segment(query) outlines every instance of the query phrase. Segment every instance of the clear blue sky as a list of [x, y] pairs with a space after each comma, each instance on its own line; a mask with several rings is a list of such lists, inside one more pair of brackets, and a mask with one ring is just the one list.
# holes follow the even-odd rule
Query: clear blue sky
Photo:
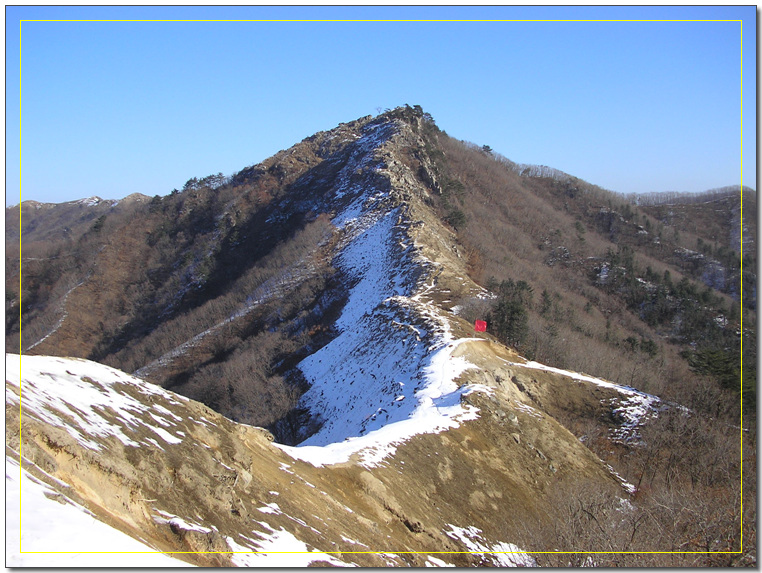
[[[404, 104], [421, 105], [449, 135], [492, 148], [513, 161], [548, 165], [617, 192], [694, 191], [741, 183], [756, 188], [756, 7], [79, 7], [7, 7], [6, 12], [6, 205], [29, 199], [57, 203], [94, 195], [117, 199], [134, 192], [163, 196], [189, 179], [219, 172], [228, 175], [260, 161], [310, 135], [365, 115]], [[734, 22], [20, 22], [42, 20], [127, 19], [533, 19], [744, 20]]]

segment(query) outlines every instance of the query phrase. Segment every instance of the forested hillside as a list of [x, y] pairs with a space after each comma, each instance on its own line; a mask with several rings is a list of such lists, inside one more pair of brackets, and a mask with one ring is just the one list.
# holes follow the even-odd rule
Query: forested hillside
[[[717, 386], [736, 391], [727, 395], [729, 409], [739, 399], [742, 338], [745, 354], [744, 392], [749, 416], [755, 415], [756, 251], [749, 246], [756, 244], [756, 193], [744, 190], [744, 222], [740, 220], [741, 189], [732, 188], [673, 198], [671, 206], [636, 206], [631, 200], [555, 170], [520, 167], [486, 147], [454, 140], [429, 122], [426, 143], [436, 168], [438, 189], [435, 203], [443, 218], [451, 222], [469, 259], [471, 275], [497, 296], [490, 302], [472, 298], [461, 302], [467, 317], [490, 316], [494, 334], [540, 361], [587, 372], [679, 400], [688, 400], [692, 392], [718, 394], [703, 406], [715, 408], [723, 393]], [[741, 270], [741, 227], [744, 234], [743, 274]], [[741, 285], [743, 280], [743, 333], [741, 337]]]

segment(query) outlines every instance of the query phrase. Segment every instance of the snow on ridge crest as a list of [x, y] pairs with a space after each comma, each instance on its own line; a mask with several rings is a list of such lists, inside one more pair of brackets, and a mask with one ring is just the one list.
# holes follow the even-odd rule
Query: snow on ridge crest
[[[433, 304], [422, 300], [426, 279], [435, 265], [423, 256], [408, 233], [410, 223], [404, 207], [391, 198], [392, 193], [372, 184], [366, 187], [339, 181], [336, 198], [354, 195], [332, 221], [343, 236], [333, 263], [349, 280], [348, 299], [336, 324], [340, 335], [297, 365], [311, 386], [299, 403], [323, 423], [321, 428], [297, 447], [278, 446], [291, 455], [317, 465], [340, 463], [359, 453], [361, 465], [371, 468], [396, 449], [396, 445], [417, 434], [443, 431], [477, 415], [476, 407], [460, 405], [460, 397], [468, 388], [459, 388], [455, 380], [463, 372], [473, 366], [464, 359], [451, 356], [462, 340], [453, 340], [447, 321]], [[385, 164], [386, 141], [371, 154], [377, 164]], [[374, 173], [376, 177], [389, 177], [382, 167]]]

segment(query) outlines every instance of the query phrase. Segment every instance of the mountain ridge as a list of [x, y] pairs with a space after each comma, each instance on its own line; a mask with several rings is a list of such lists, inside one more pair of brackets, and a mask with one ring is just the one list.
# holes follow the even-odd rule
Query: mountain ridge
[[[737, 340], [733, 292], [702, 291], [681, 271], [700, 277], [704, 268], [675, 267], [673, 257], [686, 238], [656, 228], [655, 220], [580, 180], [527, 177], [511, 170], [485, 150], [451, 140], [421, 109], [406, 107], [324, 131], [228, 179], [194, 177], [178, 192], [104, 217], [62, 246], [19, 245], [25, 257], [26, 291], [12, 290], [6, 307], [23, 306], [19, 323], [6, 323], [8, 349], [19, 339], [34, 354], [80, 355], [127, 369], [178, 394], [203, 402], [225, 429], [216, 439], [215, 456], [229, 448], [247, 459], [246, 428], [259, 425], [262, 481], [254, 496], [237, 477], [256, 474], [239, 460], [225, 458], [225, 466], [238, 468], [231, 488], [196, 503], [218, 517], [200, 519], [170, 506], [125, 513], [147, 531], [167, 525], [152, 542], [166, 552], [187, 543], [253, 550], [250, 526], [259, 540], [278, 531], [329, 555], [342, 536], [314, 537], [322, 527], [312, 519], [329, 511], [320, 497], [341, 497], [357, 518], [349, 527], [366, 548], [379, 538], [374, 523], [396, 542], [394, 563], [421, 566], [427, 558], [406, 557], [405, 550], [435, 552], [437, 547], [483, 554], [452, 558], [463, 565], [502, 564], [500, 548], [581, 547], [560, 528], [571, 499], [608, 524], [602, 537], [591, 521], [583, 529], [588, 549], [601, 542], [612, 551], [646, 548], [651, 537], [635, 525], [645, 519], [652, 531], [665, 526], [653, 513], [662, 499], [645, 491], [696, 482], [716, 496], [728, 486], [718, 475], [734, 475], [741, 467], [724, 445], [731, 435], [733, 391], [689, 372], [718, 344]], [[21, 412], [22, 444], [60, 473], [71, 465], [54, 455], [62, 440], [86, 459], [87, 444], [57, 432], [32, 407]], [[114, 456], [150, 470], [146, 487], [158, 488], [168, 480], [155, 436], [144, 458], [132, 444], [115, 444]], [[192, 441], [179, 447], [170, 467], [187, 468], [183, 488], [213, 481], [212, 461], [194, 469], [194, 456], [208, 448]], [[713, 445], [692, 456], [677, 455], [678, 445], [653, 449], [700, 426]], [[296, 485], [287, 496], [270, 502], [268, 481], [299, 480], [322, 482], [322, 494]], [[678, 548], [692, 526], [681, 521], [659, 546]], [[62, 362], [69, 384], [101, 384], [94, 377]], [[737, 503], [718, 525], [723, 533], [741, 525]], [[265, 527], [240, 518], [255, 513], [280, 516]], [[608, 530], [621, 524], [612, 508], [637, 503], [620, 515], [629, 524], [616, 536]], [[680, 337], [697, 342], [695, 355], [681, 357]], [[488, 333], [474, 333], [474, 317], [488, 318]], [[117, 499], [97, 500], [89, 489], [89, 501], [108, 511]], [[721, 510], [708, 502], [695, 511], [712, 517]], [[235, 499], [225, 516], [212, 508]], [[721, 535], [712, 547], [736, 547]], [[647, 476], [643, 460], [659, 460]], [[363, 563], [387, 564], [377, 554]], [[228, 562], [220, 555], [198, 564]], [[46, 380], [43, 370], [26, 382]], [[164, 428], [146, 429], [167, 439]]]
[[[465, 309], [465, 318], [473, 320], [472, 312], [493, 313], [481, 297], [489, 280], [511, 284], [524, 283], [517, 312], [529, 312], [528, 329], [518, 331], [527, 356], [573, 369], [591, 369], [576, 359], [571, 341], [561, 347], [556, 330], [568, 341], [603, 340], [596, 354], [619, 352], [623, 342], [634, 338], [644, 349], [675, 355], [675, 341], [708, 346], [706, 353], [729, 345], [740, 316], [738, 305], [742, 279], [746, 286], [745, 307], [755, 310], [755, 260], [749, 252], [742, 278], [742, 258], [712, 231], [693, 243], [682, 217], [667, 218], [658, 212], [635, 214], [634, 208], [584, 181], [524, 176], [510, 178], [512, 163], [484, 149], [452, 141], [421, 109], [402, 108], [377, 117], [368, 116], [310, 137], [266, 161], [228, 178], [217, 176], [189, 180], [182, 192], [151, 199], [138, 214], [100, 216], [79, 239], [51, 245], [52, 252], [22, 259], [26, 268], [20, 286], [13, 276], [21, 276], [10, 252], [7, 258], [7, 349], [80, 355], [145, 375], [169, 388], [198, 387], [197, 365], [223, 364], [241, 348], [237, 340], [258, 336], [272, 377], [285, 376], [285, 384], [277, 384], [280, 402], [305, 385], [290, 367], [335, 336], [334, 317], [344, 305], [351, 272], [332, 264], [344, 241], [386, 207], [340, 217], [361, 188], [401, 208], [414, 224], [403, 230], [422, 246], [420, 252], [446, 270], [440, 278], [450, 310]], [[592, 373], [622, 383], [623, 375], [602, 362]], [[192, 395], [225, 411], [224, 397], [203, 396], [200, 386]], [[22, 312], [19, 307], [18, 286], [32, 296]], [[294, 306], [273, 306], [273, 299], [294, 296]], [[755, 241], [755, 227], [749, 224], [744, 249]], [[308, 315], [283, 317], [285, 308]], [[562, 312], [577, 314], [572, 321], [561, 321]], [[272, 346], [296, 346], [280, 354]], [[729, 324], [720, 330], [710, 326], [720, 320]], [[23, 243], [32, 255], [38, 244]], [[25, 336], [15, 345], [14, 331]], [[701, 282], [715, 289], [701, 292]]]

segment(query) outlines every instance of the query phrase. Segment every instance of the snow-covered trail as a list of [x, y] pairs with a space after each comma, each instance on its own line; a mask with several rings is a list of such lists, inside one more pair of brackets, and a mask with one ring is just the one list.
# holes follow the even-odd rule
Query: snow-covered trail
[[59, 309], [62, 314], [60, 318], [48, 333], [38, 340], [27, 347], [23, 352], [27, 352], [35, 348], [59, 330], [68, 316], [68, 312], [66, 310], [66, 305], [68, 298], [73, 291], [84, 284], [89, 279], [90, 275], [88, 274], [86, 278], [68, 290], [63, 296], [59, 305]]
[[262, 304], [282, 296], [287, 289], [291, 289], [310, 278], [316, 274], [317, 265], [313, 260], [301, 259], [296, 263], [283, 269], [275, 276], [269, 279], [254, 289], [246, 299], [242, 306], [228, 317], [194, 336], [151, 362], [140, 368], [133, 373], [136, 377], [147, 378], [160, 369], [171, 366], [172, 363], [200, 345], [204, 340], [224, 327], [250, 314]]

